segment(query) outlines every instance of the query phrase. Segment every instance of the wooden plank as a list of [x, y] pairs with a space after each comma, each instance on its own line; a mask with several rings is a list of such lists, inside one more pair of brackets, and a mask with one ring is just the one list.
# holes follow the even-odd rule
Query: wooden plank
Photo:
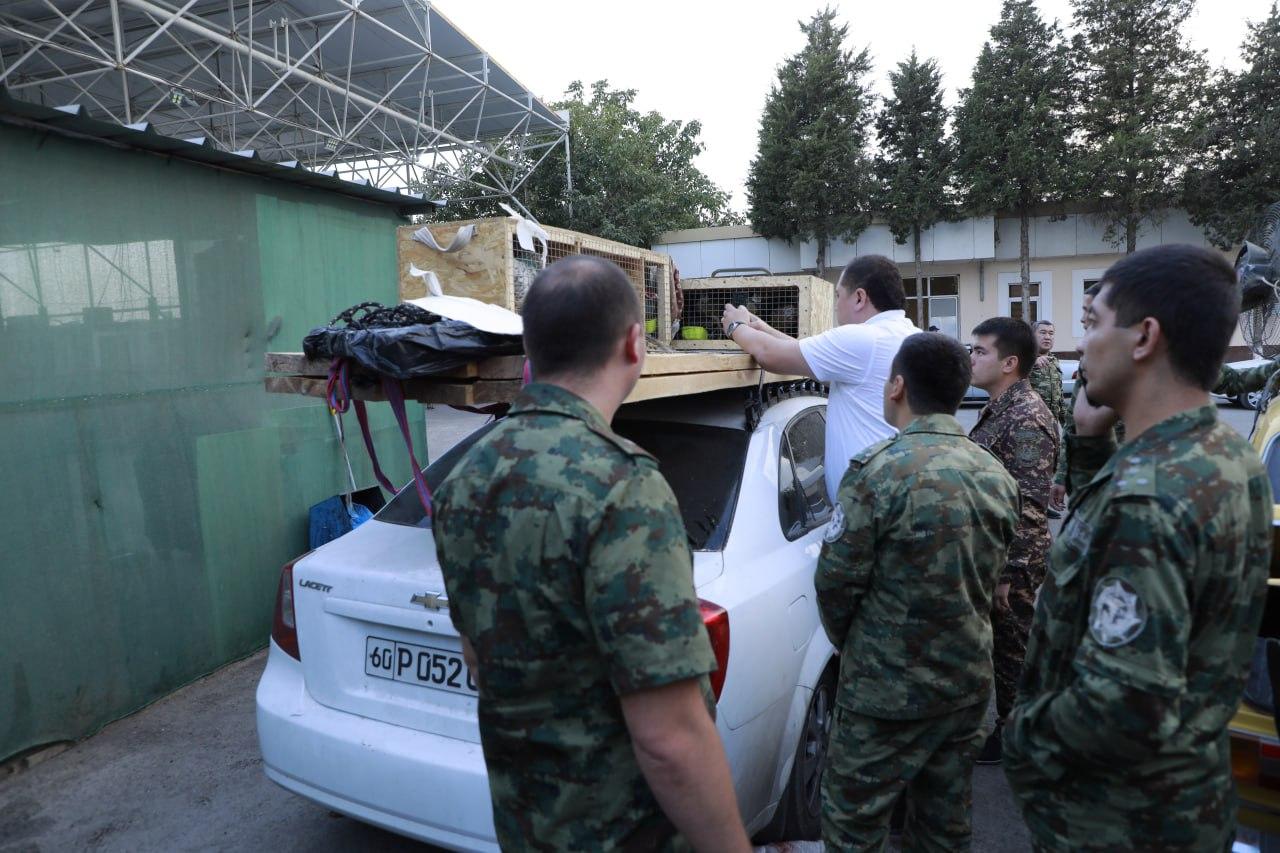
[[[451, 405], [480, 405], [511, 402], [519, 393], [522, 383], [518, 380], [484, 380], [468, 383], [440, 382], [420, 379], [405, 381], [405, 397], [423, 403]], [[641, 377], [627, 402], [693, 394], [728, 388], [754, 386], [760, 381], [760, 369], [648, 376]], [[299, 394], [324, 399], [327, 381], [319, 378], [296, 376], [267, 376], [264, 381], [265, 390], [271, 393]], [[353, 398], [370, 402], [383, 402], [386, 398], [380, 386], [358, 384], [351, 387]], [[764, 382], [791, 381], [802, 377], [765, 373]]]
[[[327, 377], [330, 366], [328, 359], [308, 359], [303, 353], [291, 352], [268, 352], [265, 357], [265, 368], [268, 374], [285, 374], [312, 377]], [[469, 379], [481, 377], [480, 366], [489, 362], [469, 363], [463, 366], [437, 375], [440, 379]], [[517, 365], [509, 376], [518, 376], [523, 357], [516, 356]], [[504, 373], [502, 378], [508, 378], [508, 374]], [[513, 368], [503, 367], [505, 371]], [[490, 359], [495, 362], [501, 359]]]
[[[760, 369], [752, 370], [722, 371], [708, 373], [642, 377], [624, 402], [634, 402], [665, 397], [679, 396], [729, 388], [755, 386], [760, 380]], [[796, 380], [802, 377], [765, 373], [765, 383]]]
[[[699, 351], [647, 354], [643, 372], [643, 376], [697, 373], [730, 370], [743, 370], [758, 367], [752, 358], [730, 342], [725, 341], [726, 349], [733, 348], [732, 352], [717, 352]], [[516, 380], [523, 376], [524, 356], [513, 355], [490, 358], [438, 375], [438, 379]], [[286, 374], [302, 377], [328, 377], [329, 361], [322, 359], [309, 359], [301, 352], [268, 352], [265, 357], [265, 367], [268, 374]]]
[[[477, 401], [475, 390], [478, 383], [445, 383], [422, 380], [409, 380], [404, 383], [405, 398], [421, 402], [452, 405], [474, 405]], [[265, 390], [269, 393], [299, 394], [324, 399], [326, 395], [327, 380], [310, 377], [288, 376], [269, 376], [264, 379]], [[351, 389], [352, 399], [370, 402], [385, 402], [386, 398], [381, 387], [377, 385], [352, 384]], [[508, 389], [489, 389], [492, 394], [510, 393]], [[506, 401], [494, 399], [485, 402]]]

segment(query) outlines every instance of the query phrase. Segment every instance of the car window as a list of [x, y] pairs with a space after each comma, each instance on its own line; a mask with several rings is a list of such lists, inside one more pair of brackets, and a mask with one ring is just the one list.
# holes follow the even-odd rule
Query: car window
[[791, 541], [829, 520], [833, 508], [826, 494], [824, 458], [825, 454], [825, 418], [820, 408], [805, 411], [786, 427], [780, 449], [779, 492], [779, 518], [783, 533]]
[[[612, 425], [618, 434], [635, 442], [658, 459], [660, 472], [671, 486], [678, 502], [690, 545], [695, 550], [720, 550], [727, 538], [737, 498], [749, 436], [744, 430], [661, 421], [619, 420]], [[426, 528], [431, 527], [414, 488], [409, 484], [375, 516], [379, 521]], [[425, 469], [428, 485], [433, 490], [445, 479], [469, 448], [495, 426], [494, 422], [473, 433]]]
[[737, 499], [749, 438], [745, 430], [662, 421], [616, 420], [613, 425], [616, 433], [634, 441], [657, 458], [661, 472], [671, 486], [679, 505], [691, 548], [695, 550], [719, 550], [723, 548], [729, 532]]

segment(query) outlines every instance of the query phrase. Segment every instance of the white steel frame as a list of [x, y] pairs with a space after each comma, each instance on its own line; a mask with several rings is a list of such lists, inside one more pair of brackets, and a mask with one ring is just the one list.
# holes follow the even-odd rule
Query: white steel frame
[[13, 97], [54, 106], [79, 102], [98, 115], [128, 125], [146, 123], [158, 133], [181, 138], [200, 137], [227, 151], [254, 150], [267, 161], [293, 161], [382, 187], [426, 187], [470, 199], [509, 198], [559, 144], [568, 148], [568, 124], [522, 87], [425, 0], [8, 0], [0, 4], [0, 85]]

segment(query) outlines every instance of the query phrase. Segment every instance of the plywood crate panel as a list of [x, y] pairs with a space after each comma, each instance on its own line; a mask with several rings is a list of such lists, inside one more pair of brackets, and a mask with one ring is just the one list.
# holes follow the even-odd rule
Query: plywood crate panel
[[[541, 266], [540, 244], [535, 240], [535, 252], [522, 249], [516, 237], [516, 219], [504, 217], [427, 225], [440, 245], [447, 247], [460, 227], [473, 223], [477, 230], [470, 244], [456, 253], [442, 254], [411, 238], [419, 226], [403, 226], [396, 230], [401, 299], [419, 298], [427, 295], [422, 279], [409, 274], [410, 265], [437, 273], [444, 294], [470, 297], [519, 312], [526, 293]], [[547, 264], [570, 255], [583, 254], [606, 258], [621, 267], [644, 304], [648, 332], [663, 342], [671, 340], [671, 293], [672, 265], [669, 256], [565, 229], [544, 226], [549, 235]]]
[[682, 335], [691, 327], [706, 329], [706, 339], [686, 339], [678, 334], [671, 345], [680, 349], [739, 349], [735, 343], [724, 336], [721, 321], [725, 303], [743, 305], [774, 328], [796, 338], [808, 337], [829, 330], [834, 322], [834, 286], [824, 279], [808, 275], [754, 276], [682, 279], [681, 286], [684, 296], [684, 305], [681, 320]]

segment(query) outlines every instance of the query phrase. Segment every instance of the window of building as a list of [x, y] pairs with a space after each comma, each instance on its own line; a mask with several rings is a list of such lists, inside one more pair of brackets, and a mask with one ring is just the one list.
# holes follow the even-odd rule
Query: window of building
[[1009, 291], [1009, 298], [1010, 316], [1020, 319], [1025, 319], [1029, 323], [1035, 323], [1040, 317], [1039, 305], [1040, 299], [1040, 282], [1030, 282], [1028, 286], [1028, 317], [1023, 318], [1022, 289], [1023, 285], [1019, 282], [1008, 285]]
[[[915, 278], [904, 279], [903, 283], [906, 294], [906, 317], [919, 325], [926, 330], [933, 326], [939, 331], [955, 338], [959, 339], [959, 316], [958, 275], [925, 277], [919, 287]], [[923, 302], [923, 318], [918, 314]]]

